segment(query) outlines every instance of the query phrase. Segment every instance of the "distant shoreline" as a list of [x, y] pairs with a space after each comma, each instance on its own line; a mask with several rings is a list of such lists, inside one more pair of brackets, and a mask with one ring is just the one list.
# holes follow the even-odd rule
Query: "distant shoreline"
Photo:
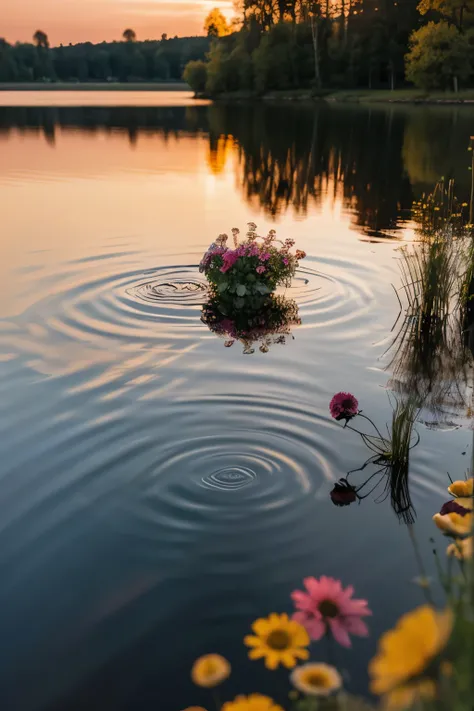
[[[275, 91], [259, 96], [252, 92], [240, 91], [211, 96], [204, 94], [195, 94], [193, 98], [222, 102], [234, 103], [245, 102], [265, 103], [269, 102], [300, 103], [361, 104], [434, 105], [432, 106], [453, 105], [474, 106], [474, 89], [461, 90], [456, 94], [449, 92], [427, 92], [410, 88], [391, 90], [382, 89], [364, 90], [322, 90], [316, 93], [310, 89], [287, 90]], [[138, 91], [154, 92], [167, 91], [193, 91], [185, 82], [171, 81], [169, 82], [22, 82], [0, 83], [0, 91], [113, 91], [123, 92]]]
[[169, 81], [171, 82], [60, 82], [22, 82], [0, 83], [0, 91], [105, 91], [191, 91], [190, 87], [184, 82]]
[[392, 91], [380, 89], [368, 90], [322, 90], [316, 93], [308, 89], [273, 91], [260, 96], [250, 92], [235, 92], [223, 94], [214, 97], [199, 93], [196, 98], [206, 98], [218, 102], [227, 102], [231, 103], [251, 101], [262, 102], [308, 103], [349, 104], [378, 104], [433, 105], [461, 105], [474, 106], [474, 89], [461, 90], [456, 94], [449, 92], [428, 92], [410, 88], [408, 89], [396, 89]]

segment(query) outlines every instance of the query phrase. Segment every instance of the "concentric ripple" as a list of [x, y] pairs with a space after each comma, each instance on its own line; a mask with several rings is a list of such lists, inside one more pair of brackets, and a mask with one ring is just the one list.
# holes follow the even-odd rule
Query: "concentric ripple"
[[[44, 374], [62, 373], [81, 370], [87, 365], [115, 358], [116, 349], [110, 349], [110, 340], [118, 341], [131, 350], [154, 347], [168, 353], [171, 348], [176, 355], [184, 348], [195, 348], [208, 332], [200, 320], [200, 310], [207, 297], [207, 282], [199, 272], [197, 264], [174, 264], [145, 271], [134, 268], [124, 269], [130, 256], [120, 254], [102, 258], [95, 257], [66, 264], [53, 275], [36, 271], [28, 275], [28, 292], [35, 299], [18, 318], [12, 319], [7, 330], [5, 348], [10, 353], [26, 357], [30, 365]], [[369, 329], [371, 306], [374, 300], [368, 284], [373, 282], [370, 269], [336, 260], [317, 259], [317, 269], [306, 265], [298, 270], [292, 286], [284, 292], [298, 303], [303, 328], [326, 328], [326, 340], [359, 336]]]
[[367, 324], [374, 298], [370, 285], [375, 281], [375, 272], [365, 265], [350, 264], [337, 259], [317, 259], [316, 262], [320, 269], [316, 269], [305, 265], [298, 269], [291, 286], [285, 292], [287, 296], [296, 299], [304, 327], [335, 327], [344, 324], [344, 337], [348, 336], [347, 327], [349, 323], [354, 324], [354, 328], [360, 332], [361, 327]]
[[206, 486], [226, 491], [233, 491], [250, 485], [256, 480], [257, 476], [256, 472], [249, 468], [241, 466], [239, 467], [226, 467], [202, 478], [202, 483]]
[[126, 291], [130, 296], [135, 297], [145, 302], [155, 304], [162, 306], [165, 304], [172, 306], [184, 306], [201, 305], [205, 299], [207, 291], [207, 285], [205, 281], [200, 281], [196, 278], [187, 280], [182, 278], [182, 268], [176, 268], [176, 277], [171, 269], [165, 282], [161, 274], [152, 280], [148, 280], [130, 288]]

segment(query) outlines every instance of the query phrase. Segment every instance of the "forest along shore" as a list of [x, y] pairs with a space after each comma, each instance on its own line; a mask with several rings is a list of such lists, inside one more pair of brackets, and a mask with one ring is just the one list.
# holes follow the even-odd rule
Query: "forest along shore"
[[321, 91], [316, 93], [309, 90], [299, 89], [301, 90], [286, 90], [268, 92], [259, 96], [252, 92], [235, 91], [221, 94], [214, 98], [204, 93], [196, 93], [194, 98], [209, 99], [219, 102], [276, 101], [297, 102], [353, 103], [363, 104], [370, 103], [393, 103], [442, 105], [449, 104], [474, 106], [474, 89], [456, 92], [429, 92], [412, 89], [386, 90], [355, 90]]

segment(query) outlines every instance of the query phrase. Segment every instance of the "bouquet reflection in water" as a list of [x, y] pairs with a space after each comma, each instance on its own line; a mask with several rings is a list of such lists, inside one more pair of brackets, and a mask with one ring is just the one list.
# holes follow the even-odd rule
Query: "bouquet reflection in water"
[[302, 324], [298, 314], [298, 306], [294, 300], [272, 294], [267, 296], [255, 307], [246, 303], [236, 305], [229, 300], [220, 296], [212, 296], [207, 303], [203, 306], [201, 319], [212, 332], [225, 339], [225, 346], [230, 347], [238, 340], [243, 346], [243, 354], [254, 354], [256, 346], [263, 353], [267, 353], [272, 344], [285, 344], [288, 337], [292, 337], [291, 329]]
[[253, 354], [257, 344], [262, 353], [268, 352], [271, 345], [277, 343], [284, 344], [293, 327], [301, 324], [295, 301], [274, 294], [278, 286], [290, 286], [300, 260], [307, 255], [301, 250], [291, 251], [295, 244], [293, 239], [278, 240], [275, 231], [271, 230], [265, 237], [257, 235], [255, 223], [249, 223], [245, 238], [241, 240], [238, 228], [232, 228], [233, 248], [227, 246], [228, 236], [222, 233], [210, 246], [200, 262], [199, 269], [206, 277], [209, 283], [210, 293], [209, 301], [204, 305], [201, 319], [213, 332], [226, 339], [225, 346], [231, 346], [237, 340], [243, 344], [243, 354]]

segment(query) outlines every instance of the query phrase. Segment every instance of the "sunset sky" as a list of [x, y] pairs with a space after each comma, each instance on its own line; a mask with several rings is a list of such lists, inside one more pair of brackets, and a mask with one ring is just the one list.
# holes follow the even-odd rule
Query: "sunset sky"
[[30, 41], [35, 30], [40, 29], [47, 33], [52, 45], [74, 43], [84, 41], [98, 42], [120, 39], [124, 28], [131, 27], [136, 31], [138, 39], [149, 39], [160, 38], [162, 33], [181, 36], [203, 34], [203, 21], [210, 9], [218, 5], [228, 18], [233, 14], [231, 0], [126, 0], [0, 0], [0, 34], [10, 42], [21, 41]]

